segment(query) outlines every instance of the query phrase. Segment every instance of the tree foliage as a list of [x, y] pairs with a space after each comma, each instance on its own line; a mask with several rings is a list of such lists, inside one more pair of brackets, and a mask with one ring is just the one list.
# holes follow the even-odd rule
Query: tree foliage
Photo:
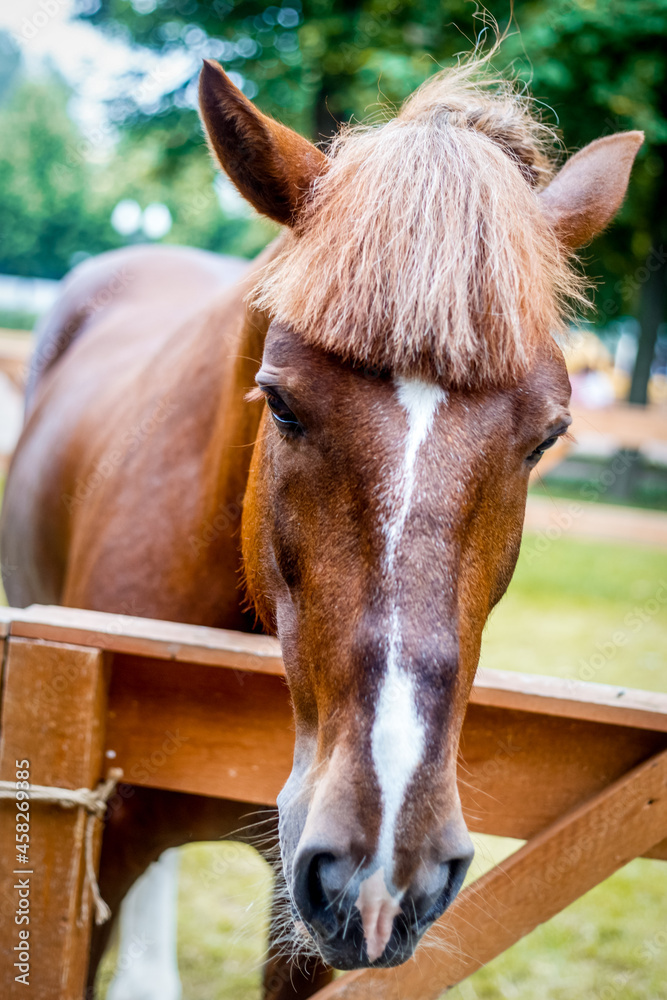
[[[152, 202], [163, 202], [170, 210], [174, 225], [165, 240], [243, 256], [254, 256], [276, 232], [276, 227], [252, 214], [232, 198], [227, 212], [222, 211], [214, 186], [214, 169], [202, 140], [173, 172], [161, 169], [165, 137], [161, 127], [148, 129], [142, 134], [121, 135], [118, 145], [103, 149], [98, 137], [82, 134], [66, 112], [70, 95], [62, 81], [53, 75], [40, 80], [17, 81], [0, 111], [0, 272], [33, 277], [60, 278], [83, 257], [123, 246], [129, 239], [118, 234], [111, 225], [112, 208], [122, 199], [134, 199], [143, 210]], [[129, 238], [133, 242], [145, 238], [140, 232]]]
[[17, 273], [62, 274], [79, 251], [96, 252], [121, 241], [108, 224], [111, 208], [120, 197], [167, 203], [175, 223], [167, 239], [234, 253], [253, 254], [275, 231], [256, 218], [243, 216], [232, 206], [222, 210], [212, 187], [214, 175], [196, 112], [196, 80], [202, 56], [217, 58], [261, 108], [314, 139], [326, 139], [341, 121], [374, 118], [386, 105], [396, 105], [429, 75], [492, 35], [491, 17], [506, 36], [494, 60], [496, 67], [513, 73], [530, 88], [547, 122], [558, 124], [569, 151], [612, 131], [643, 128], [647, 138], [633, 173], [629, 195], [616, 224], [583, 254], [598, 285], [598, 319], [602, 324], [624, 313], [643, 314], [642, 296], [654, 296], [650, 314], [661, 318], [667, 233], [667, 0], [515, 0], [513, 23], [508, 23], [510, 0], [487, 0], [488, 17], [464, 0], [283, 0], [281, 6], [238, 0], [102, 0], [85, 4], [86, 16], [103, 30], [160, 55], [187, 54], [191, 60], [190, 75], [166, 94], [158, 71], [126, 81], [108, 110], [122, 137], [112, 162], [102, 166], [89, 162], [80, 137], [66, 115], [66, 95], [59, 87], [28, 85], [0, 110], [0, 267]]
[[67, 91], [58, 80], [30, 82], [17, 87], [0, 111], [0, 271], [29, 276], [57, 278], [67, 271], [79, 254], [96, 253], [121, 244], [109, 223], [110, 208], [103, 185], [80, 152], [81, 137], [67, 115]]
[[[91, 17], [94, 23], [165, 55], [184, 47], [196, 56], [217, 58], [264, 110], [315, 139], [332, 134], [338, 121], [371, 117], [382, 105], [398, 103], [439, 66], [450, 64], [457, 53], [469, 51], [483, 29], [484, 17], [466, 0], [283, 0], [282, 7], [241, 0], [105, 0]], [[570, 150], [610, 132], [636, 128], [645, 130], [647, 139], [633, 175], [630, 193], [617, 224], [591, 248], [592, 273], [600, 285], [597, 298], [601, 321], [639, 308], [639, 295], [649, 271], [667, 240], [667, 0], [516, 0], [513, 23], [508, 26], [509, 2], [487, 1], [488, 12], [507, 36], [495, 61], [500, 69], [508, 68], [529, 85], [547, 120], [558, 124]], [[145, 112], [140, 101], [125, 100], [113, 110], [135, 134], [160, 133], [163, 154], [155, 170], [174, 177], [180, 163], [201, 151], [201, 137], [193, 101], [197, 65], [193, 62], [193, 76]]]

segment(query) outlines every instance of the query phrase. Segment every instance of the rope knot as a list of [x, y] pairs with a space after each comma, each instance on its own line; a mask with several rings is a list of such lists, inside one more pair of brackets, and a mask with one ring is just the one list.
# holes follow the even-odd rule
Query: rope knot
[[[93, 858], [93, 839], [96, 820], [104, 820], [108, 802], [123, 774], [121, 768], [110, 768], [106, 778], [94, 789], [83, 788], [69, 789], [52, 786], [30, 785], [27, 792], [31, 801], [57, 804], [64, 808], [84, 808], [88, 814], [85, 832], [85, 855], [86, 879], [89, 885], [95, 908], [95, 921], [98, 926], [104, 923], [111, 917], [111, 910], [101, 896], [95, 870]], [[16, 792], [15, 782], [0, 781], [0, 800], [14, 799]]]

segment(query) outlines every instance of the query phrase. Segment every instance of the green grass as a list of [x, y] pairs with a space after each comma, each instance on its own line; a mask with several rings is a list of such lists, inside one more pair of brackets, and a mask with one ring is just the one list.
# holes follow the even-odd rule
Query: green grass
[[[536, 553], [532, 536], [527, 536], [512, 585], [487, 626], [482, 656], [483, 666], [569, 677], [591, 677], [595, 681], [667, 692], [667, 587], [661, 592], [661, 579], [667, 581], [667, 559], [664, 552], [560, 538], [544, 553]], [[667, 1000], [667, 863], [638, 859], [534, 932], [447, 995], [454, 1000]], [[250, 849], [228, 844], [198, 844], [183, 850], [179, 907], [179, 959], [185, 1000], [257, 1000], [270, 894], [270, 876], [265, 865]], [[472, 873], [474, 878], [516, 849], [519, 842], [475, 835], [477, 854]], [[113, 958], [107, 957], [102, 971], [101, 986], [110, 978]], [[647, 620], [634, 621], [638, 610]]]
[[[256, 989], [268, 931], [269, 910], [272, 876], [268, 867], [249, 846], [238, 844], [227, 844], [222, 851], [218, 845], [197, 844], [189, 846], [183, 853], [181, 875], [179, 883], [179, 960], [183, 977], [187, 976], [192, 985], [192, 995], [208, 1000], [233, 1000], [250, 997]], [[202, 963], [202, 951], [209, 956], [209, 964]], [[218, 951], [219, 941], [227, 941], [227, 947]]]
[[[596, 502], [612, 506], [617, 505], [642, 509], [667, 510], [667, 489], [665, 488], [666, 474], [661, 470], [662, 483], [656, 481], [657, 476], [640, 483], [631, 488], [628, 495], [620, 495], [600, 488], [600, 477], [608, 466], [600, 463], [601, 472], [597, 475], [584, 479], [569, 478], [564, 475], [548, 475], [530, 486], [529, 493], [541, 497], [557, 498], [583, 502], [596, 495]], [[585, 491], [588, 485], [595, 493]]]
[[[597, 502], [608, 505], [618, 505], [648, 509], [667, 510], [667, 470], [636, 453], [630, 452], [620, 452], [610, 457], [582, 456], [569, 456], [542, 477], [531, 483], [529, 492], [539, 497], [562, 498], [585, 501], [595, 497]], [[627, 461], [620, 468], [625, 466], [626, 474], [619, 476], [616, 463], [619, 457], [624, 455]]]
[[516, 572], [508, 592], [490, 617], [482, 647], [481, 665], [504, 670], [515, 670], [667, 692], [667, 555], [664, 551], [559, 538], [544, 552], [539, 551], [532, 536], [526, 534]]
[[0, 328], [12, 330], [20, 330], [31, 331], [34, 327], [39, 317], [38, 314], [17, 310], [12, 310], [0, 309]]
[[567, 1000], [665, 1000], [667, 994], [667, 863], [637, 859], [507, 951], [446, 996], [452, 1000]]
[[[457, 1000], [667, 1000], [667, 863], [639, 858], [496, 959], [446, 996]], [[179, 896], [179, 965], [184, 988], [182, 1000], [259, 1000], [260, 966], [264, 949], [271, 879], [267, 867], [251, 849], [232, 844], [196, 844], [182, 850]], [[477, 851], [473, 874], [477, 876], [520, 845], [515, 841], [474, 835]], [[98, 981], [99, 993], [102, 998], [113, 971], [114, 951], [106, 957]]]
[[[183, 1000], [248, 1000], [259, 997], [260, 968], [267, 937], [272, 875], [267, 866], [252, 848], [241, 844], [228, 843], [220, 844], [198, 843], [183, 848], [180, 857], [178, 935], [179, 968], [184, 986]], [[116, 950], [115, 945], [105, 957], [97, 982], [99, 996], [103, 997], [113, 973]]]

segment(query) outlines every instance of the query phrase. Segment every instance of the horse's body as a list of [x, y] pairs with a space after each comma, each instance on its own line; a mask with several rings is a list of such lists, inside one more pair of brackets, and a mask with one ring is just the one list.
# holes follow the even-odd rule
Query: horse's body
[[[239, 532], [243, 494], [262, 406], [243, 402], [261, 357], [265, 326], [247, 321], [242, 278], [258, 265], [188, 249], [142, 246], [99, 256], [69, 275], [61, 297], [39, 331], [30, 375], [25, 428], [11, 470], [3, 511], [3, 562], [17, 569], [5, 574], [6, 591], [11, 605], [56, 604], [244, 630], [255, 627], [255, 615], [244, 609]], [[247, 827], [248, 806], [137, 789], [110, 814], [105, 830], [100, 880], [102, 892], [115, 913], [133, 880], [167, 848], [192, 840], [221, 839]], [[110, 925], [95, 930], [91, 980], [106, 942]], [[269, 966], [266, 979], [277, 982], [276, 996], [290, 979]], [[163, 995], [159, 976], [154, 969], [151, 996]]]
[[[13, 526], [5, 541], [7, 562], [21, 565], [19, 577], [7, 581], [13, 601], [55, 603], [233, 628], [248, 627], [238, 599], [239, 546], [230, 541], [239, 530], [240, 506], [260, 408], [240, 405], [262, 352], [260, 335], [243, 340], [242, 290], [237, 283], [248, 264], [187, 249], [139, 247], [102, 255], [71, 274], [58, 305], [39, 334], [33, 366], [54, 355], [59, 343], [69, 342], [66, 350], [39, 375], [29, 397], [27, 422], [12, 473], [6, 518]], [[212, 543], [195, 543], [209, 518], [212, 523], [229, 502], [237, 505], [236, 515]], [[207, 476], [229, 477], [222, 491], [201, 476], [205, 468]], [[229, 412], [245, 417], [234, 440]], [[128, 513], [142, 509], [155, 529], [147, 533], [144, 520]], [[85, 538], [85, 552], [75, 549], [78, 537]], [[230, 464], [238, 474], [237, 482], [231, 481]], [[105, 524], [102, 535], [91, 526]]]
[[[458, 738], [487, 616], [508, 583], [518, 554], [529, 471], [567, 426], [569, 387], [562, 356], [550, 337], [565, 295], [578, 291], [566, 254], [609, 222], [622, 199], [640, 135], [606, 137], [573, 158], [556, 177], [523, 108], [446, 77], [435, 81], [384, 128], [344, 138], [331, 161], [302, 138], [261, 116], [214, 64], [202, 74], [202, 111], [213, 149], [236, 185], [256, 207], [292, 230], [241, 277], [242, 265], [191, 251], [134, 249], [100, 258], [76, 271], [40, 335], [27, 421], [7, 483], [3, 546], [9, 601], [55, 603], [240, 629], [262, 626], [279, 634], [296, 715], [294, 770], [279, 799], [281, 855], [293, 914], [328, 963], [342, 968], [402, 962], [459, 890], [472, 853], [455, 785]], [[233, 834], [244, 806], [137, 790], [104, 830], [101, 885], [114, 909], [134, 879], [166, 846]], [[276, 956], [271, 997], [306, 996], [329, 975], [318, 959], [292, 975]], [[252, 611], [245, 609], [242, 572]]]

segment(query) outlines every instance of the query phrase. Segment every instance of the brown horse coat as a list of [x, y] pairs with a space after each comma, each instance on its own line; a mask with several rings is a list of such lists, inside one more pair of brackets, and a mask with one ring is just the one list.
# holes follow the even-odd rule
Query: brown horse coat
[[[487, 616], [508, 585], [518, 552], [529, 472], [546, 448], [567, 430], [569, 387], [563, 359], [551, 335], [564, 318], [564, 297], [582, 295], [567, 254], [608, 224], [621, 203], [641, 134], [612, 135], [588, 146], [555, 174], [536, 125], [520, 99], [473, 83], [470, 69], [439, 75], [413, 97], [393, 122], [344, 134], [329, 159], [307, 141], [260, 114], [215, 64], [206, 64], [201, 83], [202, 113], [212, 148], [236, 185], [256, 208], [289, 227], [285, 236], [250, 267], [194, 251], [141, 247], [105, 256], [76, 269], [40, 334], [25, 428], [8, 479], [2, 534], [7, 594], [13, 604], [54, 603], [241, 629], [261, 624], [279, 635], [295, 710], [295, 768], [279, 799], [281, 851], [291, 913], [310, 938], [312, 953], [339, 967], [401, 963], [459, 890], [472, 853], [455, 785], [458, 738]], [[112, 817], [105, 832], [101, 882], [114, 908], [139, 871], [164, 847], [192, 838], [231, 834], [242, 808], [141, 792]], [[306, 996], [327, 976], [318, 957], [299, 974], [279, 974], [272, 997]], [[241, 574], [245, 577], [252, 610], [245, 608]], [[270, 969], [286, 969], [276, 952]]]

